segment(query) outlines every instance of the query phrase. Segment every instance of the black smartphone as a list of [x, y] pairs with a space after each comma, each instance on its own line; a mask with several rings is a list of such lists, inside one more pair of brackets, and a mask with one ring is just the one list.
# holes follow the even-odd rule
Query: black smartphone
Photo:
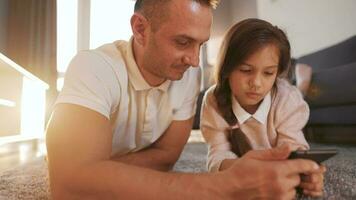
[[324, 161], [330, 158], [338, 153], [338, 150], [336, 149], [311, 149], [309, 150], [299, 150], [292, 152], [288, 158], [289, 159], [296, 159], [298, 158], [303, 159], [307, 159], [312, 160], [318, 163], [319, 164]]

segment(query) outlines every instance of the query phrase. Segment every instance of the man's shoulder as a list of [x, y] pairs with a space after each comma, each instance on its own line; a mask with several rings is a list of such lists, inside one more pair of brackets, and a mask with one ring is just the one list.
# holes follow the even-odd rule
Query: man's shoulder
[[96, 54], [102, 58], [111, 69], [114, 73], [111, 74], [115, 75], [120, 83], [123, 84], [123, 82], [127, 82], [127, 77], [128, 75], [124, 57], [128, 43], [127, 41], [119, 40], [111, 43], [105, 44], [93, 50], [89, 50], [93, 53]]
[[171, 84], [170, 90], [175, 90], [173, 91], [180, 90], [184, 90], [184, 91], [193, 89], [193, 90], [198, 88], [200, 89], [201, 74], [201, 70], [200, 68], [196, 68], [190, 67], [191, 68], [187, 69], [182, 78], [179, 80], [172, 81]]
[[[120, 64], [121, 65], [125, 65], [123, 56], [122, 52], [118, 47], [117, 45], [118, 41], [116, 41], [112, 43], [105, 44], [95, 49], [86, 50], [82, 50], [77, 53], [73, 60], [78, 62], [83, 62], [96, 63], [96, 64], [100, 62], [102, 64], [100, 65], [95, 65], [97, 68], [98, 66], [103, 67], [102, 65], [108, 65], [108, 66]], [[120, 46], [124, 46], [125, 45], [125, 41], [120, 42]]]
[[118, 53], [120, 57], [123, 52], [127, 47], [128, 46], [128, 42], [123, 40], [118, 40], [116, 41], [112, 41], [114, 42], [104, 44], [100, 46], [95, 49], [94, 50], [94, 51], [98, 51], [103, 52], [108, 55], [111, 56], [117, 56]]
[[127, 41], [120, 40], [116, 41], [113, 41], [115, 42], [105, 44], [91, 51], [100, 55], [106, 60], [112, 62], [121, 62], [120, 64], [124, 65], [124, 58], [126, 50], [128, 43]]

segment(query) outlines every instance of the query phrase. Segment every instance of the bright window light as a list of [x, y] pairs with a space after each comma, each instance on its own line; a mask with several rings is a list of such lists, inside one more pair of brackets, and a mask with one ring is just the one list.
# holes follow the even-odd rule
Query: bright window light
[[9, 107], [15, 107], [16, 105], [16, 103], [15, 102], [4, 99], [1, 99], [0, 97], [0, 105], [6, 106]]
[[77, 39], [78, 25], [77, 21], [78, 17], [78, 0], [58, 0], [57, 3], [57, 71], [61, 73], [65, 72], [71, 59], [73, 58], [77, 51]]
[[[128, 40], [132, 34], [130, 24], [130, 19], [133, 13], [135, 1], [131, 0], [104, 0], [106, 1], [98, 0], [83, 1], [77, 0], [57, 0], [57, 69], [58, 73], [64, 75], [71, 60], [74, 57], [78, 50], [78, 41], [86, 43], [84, 39], [79, 37], [90, 37], [87, 43], [91, 44], [80, 44], [83, 46], [89, 46], [90, 50], [96, 48], [106, 43], [110, 43], [116, 40]], [[78, 12], [78, 5], [90, 5], [90, 17], [85, 16], [84, 12]], [[85, 26], [79, 26], [78, 19], [87, 20], [89, 21], [90, 30], [83, 29]], [[63, 86], [63, 75], [57, 78], [57, 90], [60, 91]], [[79, 27], [82, 30], [78, 30]], [[86, 33], [85, 31], [89, 32], [91, 33]]]
[[63, 87], [64, 83], [64, 78], [62, 77], [58, 78], [57, 79], [57, 91], [61, 91]]
[[33, 81], [26, 77], [23, 77], [23, 81], [21, 101], [21, 136], [31, 138], [31, 137], [42, 138], [44, 137], [45, 118], [46, 92], [43, 86]]
[[19, 152], [19, 159], [20, 163], [25, 163], [29, 158], [29, 153], [31, 149], [30, 148], [28, 145], [20, 145]]
[[131, 0], [104, 0], [106, 1], [98, 0], [91, 0], [90, 21], [90, 49], [96, 48], [106, 43], [110, 43], [116, 40], [128, 40], [132, 34], [130, 23], [130, 19], [133, 13], [135, 1]]
[[[21, 98], [16, 97], [16, 100], [12, 101], [4, 98], [0, 98], [0, 106], [15, 107], [11, 110], [15, 112], [20, 112], [20, 119], [16, 119], [16, 124], [19, 123], [21, 127], [16, 127], [16, 132], [14, 133], [11, 132], [9, 136], [4, 136], [0, 138], [0, 145], [31, 139], [38, 138], [44, 138], [45, 118], [46, 95], [46, 91], [49, 87], [47, 84], [8, 58], [4, 55], [0, 53], [0, 63], [1, 67], [10, 68], [16, 70], [16, 77], [21, 77], [22, 81], [21, 86], [14, 85], [8, 86], [17, 88], [13, 88], [15, 93], [20, 93]], [[8, 85], [7, 81], [3, 82], [0, 81], [0, 84], [6, 84]]]

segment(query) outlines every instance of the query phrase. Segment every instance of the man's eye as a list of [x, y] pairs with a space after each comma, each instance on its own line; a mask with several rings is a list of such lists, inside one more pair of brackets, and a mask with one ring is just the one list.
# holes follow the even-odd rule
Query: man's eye
[[177, 40], [176, 43], [181, 46], [186, 46], [190, 43], [186, 40]]

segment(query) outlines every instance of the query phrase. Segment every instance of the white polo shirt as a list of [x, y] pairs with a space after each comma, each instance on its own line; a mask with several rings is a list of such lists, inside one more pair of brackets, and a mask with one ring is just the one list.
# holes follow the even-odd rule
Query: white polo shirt
[[195, 114], [196, 102], [200, 89], [200, 68], [189, 68], [185, 73], [182, 79], [178, 81], [166, 81], [158, 87], [153, 87], [148, 84], [142, 76], [134, 59], [132, 48], [132, 38], [129, 42], [123, 41], [119, 41], [101, 46], [97, 49], [79, 52], [72, 60], [67, 70], [63, 88], [57, 99], [56, 104], [63, 103], [68, 103], [83, 106], [98, 112], [108, 118], [111, 122], [113, 131], [112, 154], [124, 154], [142, 149], [148, 146], [157, 140], [174, 120], [185, 120], [190, 118]]

